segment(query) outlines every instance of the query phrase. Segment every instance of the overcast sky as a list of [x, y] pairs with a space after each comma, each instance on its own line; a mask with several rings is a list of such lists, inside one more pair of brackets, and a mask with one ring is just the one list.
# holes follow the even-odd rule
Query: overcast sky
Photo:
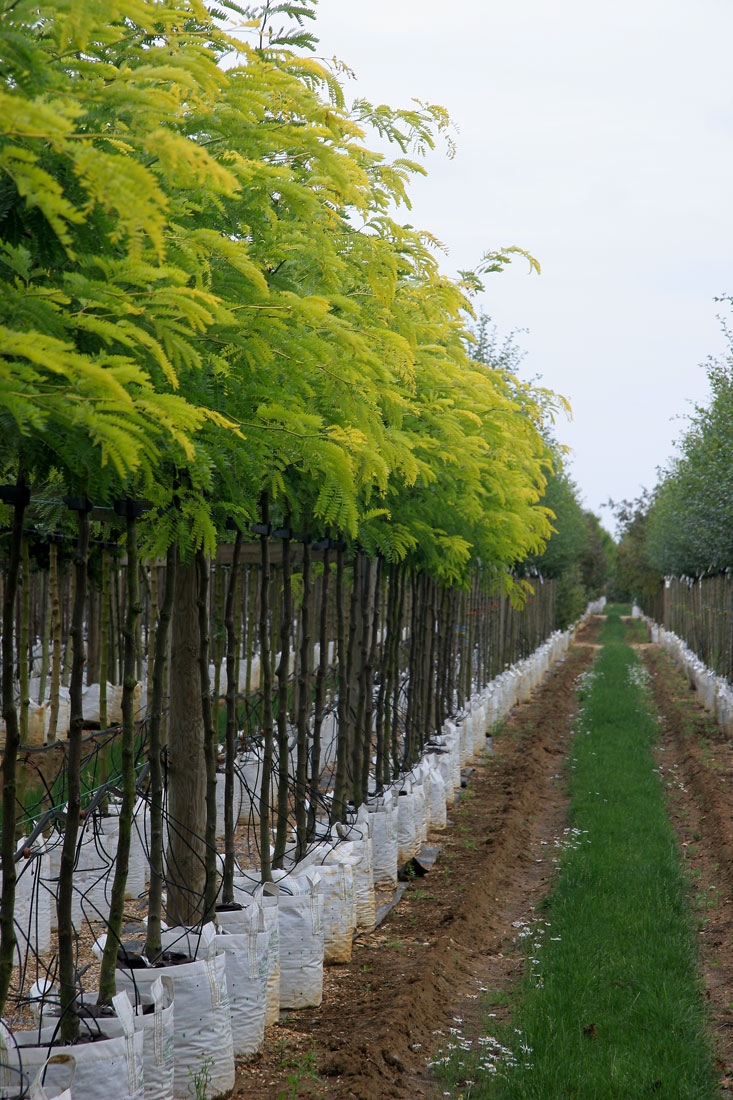
[[441, 265], [447, 273], [475, 266], [484, 250], [519, 244], [539, 259], [543, 274], [530, 275], [522, 258], [503, 274], [490, 276], [480, 304], [502, 330], [528, 329], [519, 339], [527, 354], [521, 371], [569, 397], [575, 418], [558, 426], [558, 437], [573, 449], [571, 473], [586, 503], [612, 529], [612, 517], [599, 507], [609, 498], [630, 498], [656, 482], [656, 469], [668, 462], [692, 402], [707, 400], [704, 359], [725, 349], [718, 316], [727, 311], [713, 298], [733, 292], [733, 86], [730, 57], [733, 40], [733, 4], [728, 0], [618, 0], [610, 6], [572, 0], [319, 0], [316, 28], [321, 56], [341, 58], [357, 75], [346, 87], [347, 95], [402, 107], [414, 97], [446, 106], [456, 124], [458, 151], [453, 161], [438, 151], [427, 160], [428, 177], [412, 185], [413, 210], [403, 218], [434, 233], [449, 250]]

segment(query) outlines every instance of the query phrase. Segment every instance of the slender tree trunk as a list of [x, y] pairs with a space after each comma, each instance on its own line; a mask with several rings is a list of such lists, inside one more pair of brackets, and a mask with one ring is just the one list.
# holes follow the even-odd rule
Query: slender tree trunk
[[410, 618], [410, 632], [408, 658], [408, 673], [407, 698], [405, 720], [405, 734], [402, 767], [407, 770], [413, 762], [414, 746], [415, 702], [418, 688], [416, 670], [417, 623], [416, 619], [418, 602], [416, 598], [416, 575], [413, 571], [410, 578], [411, 595]]
[[221, 670], [226, 634], [223, 619], [225, 613], [223, 609], [224, 598], [224, 576], [223, 569], [213, 564], [214, 578], [212, 608], [210, 619], [213, 632], [212, 654], [214, 667], [214, 679], [212, 703], [213, 719], [214, 728], [218, 738], [221, 685]]
[[41, 664], [37, 701], [39, 705], [44, 703], [49, 672], [50, 660], [51, 625], [50, 602], [50, 583], [49, 572], [44, 572], [42, 588], [42, 624], [41, 629], [42, 635]]
[[270, 847], [271, 819], [270, 793], [273, 759], [272, 677], [270, 659], [270, 626], [269, 622], [271, 581], [269, 543], [269, 498], [264, 492], [261, 497], [261, 518], [264, 532], [261, 536], [261, 570], [259, 630], [260, 634], [260, 661], [263, 697], [262, 729], [263, 745], [262, 771], [260, 793], [260, 843], [261, 877], [263, 883], [272, 881], [272, 867]]
[[363, 727], [364, 706], [365, 626], [364, 587], [367, 562], [365, 555], [357, 554], [354, 559], [349, 632], [348, 667], [347, 680], [349, 695], [349, 727], [351, 735], [350, 757], [351, 763], [351, 798], [355, 806], [359, 807], [362, 783], [363, 741], [365, 731]]
[[381, 578], [381, 560], [368, 561], [366, 580], [364, 629], [365, 634], [364, 702], [363, 717], [364, 738], [363, 745], [361, 802], [366, 802], [369, 795], [368, 784], [370, 776], [374, 711], [374, 671], [377, 658], [377, 650], [379, 626], [379, 602], [378, 595]]
[[[247, 643], [245, 677], [245, 711], [247, 718], [247, 733], [251, 732], [250, 723], [250, 699], [252, 692], [252, 665], [255, 647], [256, 582], [258, 577], [253, 567], [249, 567], [247, 573]], [[260, 684], [262, 675], [262, 660], [260, 666]]]
[[390, 562], [385, 583], [385, 625], [381, 644], [379, 666], [379, 686], [376, 703], [376, 771], [377, 793], [381, 793], [384, 786], [388, 781], [388, 748], [389, 724], [386, 703], [388, 697], [390, 668], [389, 661], [392, 633], [392, 609], [394, 589], [395, 566]]
[[218, 739], [214, 725], [209, 670], [209, 591], [210, 563], [202, 549], [196, 555], [198, 582], [199, 670], [201, 687], [201, 707], [204, 729], [204, 754], [206, 774], [206, 787], [205, 860], [206, 882], [204, 904], [204, 921], [214, 920], [217, 891], [217, 854], [216, 831], [217, 807], [217, 773]]
[[310, 767], [310, 780], [308, 830], [308, 840], [314, 840], [316, 829], [317, 808], [320, 796], [320, 786], [321, 733], [324, 715], [328, 669], [328, 658], [329, 640], [328, 633], [329, 611], [329, 595], [330, 565], [328, 547], [324, 550], [320, 600], [319, 639], [319, 664], [316, 676], [314, 710], [314, 723]]
[[147, 709], [149, 714], [152, 702], [154, 669], [159, 612], [159, 567], [154, 561], [150, 567], [149, 592], [149, 604], [147, 634], [146, 699], [147, 697]]
[[138, 626], [141, 610], [138, 575], [137, 526], [134, 501], [127, 501], [126, 532], [126, 547], [128, 567], [127, 600], [124, 630], [124, 666], [122, 700], [121, 769], [122, 799], [120, 808], [118, 838], [107, 928], [107, 936], [100, 970], [98, 1003], [111, 1004], [116, 991], [116, 965], [124, 914], [125, 893], [128, 874], [136, 791], [134, 694], [137, 683], [137, 668]]
[[176, 548], [174, 543], [167, 552], [162, 604], [160, 608], [156, 630], [148, 734], [150, 773], [150, 882], [148, 902], [148, 920], [145, 954], [151, 962], [160, 955], [162, 949], [161, 938], [162, 896], [164, 877], [164, 864], [163, 811], [164, 791], [162, 757], [162, 739], [161, 735], [169, 632], [175, 591]]
[[[100, 728], [104, 730], [108, 729], [107, 685], [110, 616], [109, 615], [110, 563], [109, 552], [103, 550], [100, 590], [100, 635], [99, 658], [100, 672], [99, 676], [100, 696]], [[112, 741], [109, 736], [104, 739], [99, 752], [99, 782], [102, 786], [107, 783], [109, 774], [109, 758]], [[101, 805], [102, 812], [106, 814], [108, 807], [108, 799], [105, 793]]]
[[107, 689], [109, 669], [110, 637], [110, 556], [108, 551], [104, 549], [102, 559], [100, 594], [100, 649], [99, 653], [100, 673], [100, 729], [108, 729]]
[[179, 555], [176, 562], [170, 662], [170, 698], [168, 740], [168, 846], [166, 864], [167, 899], [167, 919], [169, 924], [195, 925], [203, 918], [206, 880], [205, 846], [206, 798], [206, 777], [204, 753], [204, 728], [201, 708], [202, 692], [199, 661], [198, 585], [196, 561], [182, 562]]
[[2, 668], [2, 712], [6, 728], [6, 733], [2, 764], [3, 785], [2, 798], [3, 825], [0, 846], [2, 857], [2, 894], [0, 900], [0, 1017], [3, 1013], [12, 976], [15, 945], [14, 916], [16, 888], [15, 842], [17, 761], [20, 740], [18, 718], [14, 696], [14, 615], [20, 565], [24, 511], [30, 497], [21, 471], [16, 482], [18, 497], [13, 510], [13, 519], [3, 595]]
[[399, 748], [399, 701], [401, 689], [401, 661], [402, 637], [404, 618], [405, 599], [408, 579], [408, 573], [406, 568], [403, 564], [399, 568], [395, 617], [394, 645], [392, 666], [393, 670], [391, 698], [389, 703], [391, 710], [391, 721], [390, 725], [392, 761], [392, 772], [390, 778], [396, 779], [400, 773], [401, 763], [401, 756]]
[[[18, 672], [20, 695], [19, 725], [20, 729], [20, 746], [27, 746], [28, 736], [30, 699], [29, 692], [29, 648], [30, 626], [30, 562], [28, 540], [24, 535], [21, 545], [20, 617], [18, 639]], [[18, 817], [16, 825], [16, 840], [20, 841], [25, 831], [25, 803], [27, 783], [27, 768], [23, 766], [18, 771], [16, 782], [16, 797], [18, 805]]]
[[22, 540], [21, 556], [20, 624], [18, 654], [18, 660], [20, 699], [20, 736], [22, 745], [27, 744], [28, 738], [28, 721], [30, 700], [29, 695], [29, 647], [30, 625], [30, 561], [28, 539], [24, 536]]
[[343, 549], [339, 543], [336, 561], [336, 605], [338, 669], [338, 736], [336, 770], [333, 801], [331, 812], [331, 822], [346, 821], [346, 778], [349, 743], [349, 715], [346, 631], [344, 601], [345, 577]]
[[308, 724], [312, 687], [312, 645], [311, 628], [313, 605], [313, 589], [311, 573], [311, 551], [307, 532], [303, 546], [302, 596], [300, 623], [300, 647], [298, 667], [297, 728], [297, 753], [295, 799], [296, 843], [296, 861], [304, 856], [307, 846], [308, 746]]
[[52, 646], [51, 661], [51, 676], [49, 692], [49, 721], [47, 739], [49, 743], [56, 740], [59, 708], [59, 696], [61, 677], [62, 634], [60, 595], [59, 590], [58, 555], [58, 543], [51, 540], [49, 551], [49, 582], [51, 613], [51, 642]]
[[57, 906], [60, 998], [61, 1008], [61, 1037], [64, 1042], [73, 1041], [78, 1036], [79, 1024], [77, 1011], [75, 957], [75, 932], [72, 921], [72, 903], [74, 868], [81, 807], [81, 752], [83, 721], [83, 682], [85, 658], [84, 645], [84, 616], [86, 600], [89, 523], [87, 511], [78, 511], [78, 536], [75, 563], [75, 587], [71, 629], [73, 655], [70, 684], [70, 724], [68, 742], [68, 793], [66, 822], [60, 860]]
[[[289, 718], [288, 709], [290, 640], [293, 614], [290, 560], [290, 538], [282, 540], [282, 591], [280, 633], [280, 659], [277, 669], [277, 680], [278, 708], [277, 712], [278, 772], [277, 822], [273, 868], [282, 868], [287, 844], [289, 799]], [[286, 527], [290, 521], [286, 519]]]
[[86, 668], [86, 684], [90, 685], [99, 682], [100, 676], [100, 635], [99, 626], [100, 594], [97, 586], [90, 577], [88, 585], [88, 593], [86, 643], [87, 647]]
[[62, 685], [68, 688], [73, 660], [73, 634], [69, 624], [72, 616], [72, 610], [75, 598], [75, 571], [69, 567], [66, 572], [64, 588], [64, 601], [66, 613], [64, 617], [66, 628], [66, 640], [63, 652], [63, 662], [61, 676]]
[[237, 678], [236, 671], [239, 640], [237, 628], [236, 601], [240, 571], [240, 561], [242, 541], [242, 532], [238, 529], [235, 538], [231, 568], [226, 596], [224, 620], [226, 635], [226, 670], [227, 674], [226, 717], [225, 798], [225, 847], [223, 889], [223, 901], [231, 904], [234, 900], [233, 886], [235, 863], [235, 850], [234, 791], [237, 721]]

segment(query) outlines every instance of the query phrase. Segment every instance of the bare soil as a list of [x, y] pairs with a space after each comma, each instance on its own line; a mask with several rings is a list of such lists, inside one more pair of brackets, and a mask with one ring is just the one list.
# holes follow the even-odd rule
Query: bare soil
[[[456, 807], [449, 812], [450, 828], [428, 840], [441, 848], [438, 861], [426, 877], [413, 883], [379, 929], [356, 938], [351, 964], [326, 968], [322, 1007], [283, 1014], [279, 1023], [267, 1031], [264, 1047], [253, 1061], [239, 1065], [233, 1097], [244, 1100], [280, 1100], [292, 1097], [328, 1097], [337, 1100], [401, 1100], [442, 1097], [443, 1089], [428, 1066], [454, 1026], [469, 1038], [485, 1032], [479, 1004], [479, 986], [495, 992], [493, 1010], [500, 1020], [523, 965], [513, 922], [530, 918], [533, 909], [553, 887], [552, 843], [566, 825], [565, 761], [576, 704], [576, 679], [593, 662], [601, 619], [591, 619], [578, 633], [568, 655], [526, 705], [517, 708], [494, 741], [494, 753], [475, 767]], [[686, 680], [658, 648], [640, 645], [640, 655], [653, 676], [653, 688], [661, 719], [660, 769], [669, 792], [670, 811], [690, 873], [690, 900], [698, 925], [702, 967], [723, 1096], [733, 1087], [733, 744], [702, 711]]]

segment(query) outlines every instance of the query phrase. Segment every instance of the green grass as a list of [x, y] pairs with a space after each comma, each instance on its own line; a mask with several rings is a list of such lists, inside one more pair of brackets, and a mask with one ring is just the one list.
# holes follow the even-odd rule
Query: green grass
[[570, 826], [553, 851], [562, 869], [554, 896], [531, 923], [516, 930], [527, 946], [527, 973], [510, 1026], [495, 1037], [510, 1054], [492, 1053], [488, 1040], [473, 1042], [471, 1051], [454, 1051], [445, 1068], [453, 1096], [507, 1100], [639, 1100], [653, 1096], [667, 1100], [710, 1100], [716, 1093], [713, 1060], [706, 1034], [706, 1017], [698, 971], [694, 924], [686, 899], [685, 882], [652, 750], [657, 737], [657, 722], [648, 700], [643, 671], [631, 649], [624, 642], [625, 628], [612, 608], [600, 639], [605, 644], [594, 667], [579, 684], [580, 711], [569, 766], [571, 805]]

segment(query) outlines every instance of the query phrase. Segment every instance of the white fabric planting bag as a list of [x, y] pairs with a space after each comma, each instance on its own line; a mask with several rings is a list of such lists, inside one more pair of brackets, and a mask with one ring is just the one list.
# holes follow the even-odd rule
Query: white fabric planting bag
[[[143, 1056], [144, 1100], [174, 1100], [174, 1050], [175, 1042], [174, 983], [165, 973], [157, 970], [158, 976], [149, 989], [149, 993], [135, 1009], [134, 1023], [135, 1029], [143, 1033]], [[119, 1034], [120, 1026], [118, 1021], [102, 1019], [98, 1021], [101, 1030], [110, 1037]]]
[[318, 873], [309, 872], [302, 878], [289, 877], [288, 884], [289, 894], [281, 891], [278, 901], [279, 924], [280, 984], [280, 1007], [287, 1008], [318, 1007], [322, 1001], [324, 944], [323, 937], [323, 899], [320, 893], [320, 878]]
[[351, 960], [353, 935], [356, 924], [356, 911], [354, 873], [352, 865], [348, 862], [338, 860], [338, 846], [330, 860], [331, 849], [320, 845], [312, 854], [312, 864], [320, 878], [320, 889], [323, 899], [324, 964], [347, 963]]
[[[80, 1099], [103, 1097], [107, 1100], [144, 1100], [143, 1033], [135, 1030], [133, 1009], [126, 994], [120, 991], [113, 999], [113, 1006], [119, 1022], [121, 1035], [78, 1044], [71, 1048], [63, 1048], [63, 1053], [72, 1050], [75, 1062], [74, 1091]], [[54, 1045], [57, 1041], [57, 1027], [48, 1026], [38, 1030], [15, 1033], [14, 1038], [17, 1043], [23, 1071], [30, 1079], [54, 1052]], [[0, 1058], [5, 1061], [4, 1051], [0, 1050]]]
[[[216, 954], [216, 932], [213, 924], [206, 924], [200, 934], [181, 929], [168, 929], [162, 936], [164, 949], [185, 951], [193, 957], [193, 961], [164, 968], [164, 975], [172, 980], [174, 988], [175, 1033], [174, 1048], [174, 1097], [178, 1100], [190, 1100], [191, 1078], [202, 1073], [209, 1066], [208, 1081], [205, 1094], [208, 1100], [232, 1089], [234, 1085], [234, 1060], [231, 1021], [226, 983], [226, 962], [224, 956]], [[117, 977], [118, 987], [129, 991], [131, 997], [150, 992], [150, 987], [161, 974], [158, 968], [128, 970], [118, 966]]]
[[265, 928], [264, 915], [260, 906], [254, 905], [248, 909], [249, 927], [246, 932], [234, 933], [223, 931], [216, 939], [217, 952], [225, 955], [227, 987], [229, 997], [234, 1057], [251, 1057], [260, 1049], [264, 1038], [268, 974], [268, 951], [270, 934]]
[[[75, 1059], [71, 1053], [60, 1053], [51, 1056], [43, 1066], [39, 1069], [35, 1078], [31, 1083], [28, 1095], [29, 1100], [72, 1100], [71, 1088], [75, 1071]], [[68, 1086], [59, 1092], [52, 1079], [55, 1077], [54, 1068], [60, 1065], [67, 1074], [69, 1082]]]
[[473, 738], [470, 714], [466, 714], [457, 724], [456, 728], [459, 742], [459, 760], [461, 768], [465, 767], [472, 757], [473, 751]]
[[253, 903], [262, 909], [266, 931], [268, 935], [267, 964], [268, 973], [266, 995], [265, 1027], [271, 1026], [279, 1020], [280, 1004], [280, 979], [279, 924], [278, 906], [280, 890], [276, 883], [261, 884], [258, 879], [254, 882], [247, 878], [234, 879], [234, 895], [237, 902], [245, 906], [244, 910], [229, 912], [218, 912], [217, 917], [220, 927], [227, 931], [241, 933], [249, 928], [249, 918], [245, 915]]
[[398, 860], [397, 829], [397, 808], [391, 791], [387, 791], [377, 802], [370, 806], [370, 827], [373, 843], [373, 875], [375, 890], [394, 890], [397, 884]]
[[481, 701], [480, 697], [476, 697], [473, 713], [474, 717], [474, 734], [473, 753], [474, 757], [479, 756], [484, 752], [486, 745], [486, 736], [488, 716], [485, 704]]
[[327, 862], [348, 862], [352, 867], [354, 875], [354, 886], [356, 902], [356, 927], [360, 930], [372, 930], [376, 921], [376, 905], [374, 887], [373, 860], [373, 841], [369, 834], [370, 819], [368, 809], [365, 805], [359, 808], [355, 823], [347, 825], [337, 824], [337, 834], [343, 838], [327, 856]]
[[444, 779], [440, 767], [440, 756], [431, 753], [427, 758], [431, 765], [426, 783], [428, 788], [428, 818], [429, 828], [433, 830], [444, 830], [447, 825], [446, 802], [446, 791]]
[[44, 1059], [35, 1072], [24, 1071], [21, 1067], [20, 1055], [12, 1035], [4, 1023], [0, 1020], [0, 1096], [14, 1098], [27, 1096], [29, 1100], [71, 1100], [71, 1086], [74, 1078], [76, 1062], [69, 1048]]
[[429, 817], [429, 785], [428, 781], [429, 771], [429, 764], [424, 756], [412, 770], [416, 826], [420, 847], [427, 840]]
[[400, 868], [418, 853], [420, 846], [420, 841], [415, 811], [415, 799], [410, 780], [406, 777], [397, 798], [398, 810], [398, 863]]

